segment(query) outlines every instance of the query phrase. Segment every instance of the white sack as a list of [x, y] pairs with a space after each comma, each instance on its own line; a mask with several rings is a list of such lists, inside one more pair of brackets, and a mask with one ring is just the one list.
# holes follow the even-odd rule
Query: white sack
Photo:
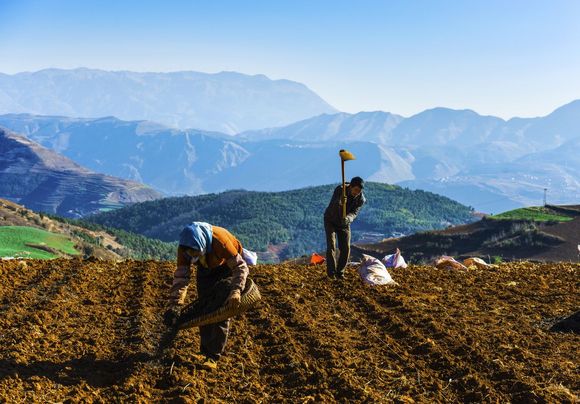
[[448, 256], [442, 256], [437, 258], [436, 258], [433, 263], [434, 266], [439, 269], [447, 269], [451, 270], [456, 269], [466, 270], [467, 268], [466, 266], [461, 263], [457, 261], [452, 257]]
[[361, 262], [358, 271], [364, 283], [371, 285], [398, 285], [392, 278], [386, 268], [380, 260], [371, 256], [363, 254]]
[[475, 257], [470, 257], [472, 258], [468, 258], [463, 261], [463, 264], [469, 268], [473, 268], [474, 267], [478, 269], [490, 269], [494, 268], [494, 265], [488, 264], [483, 260], [479, 258]]
[[407, 268], [407, 264], [405, 260], [401, 254], [400, 255], [400, 251], [397, 247], [395, 254], [386, 255], [381, 261], [386, 267], [399, 268]]
[[257, 253], [243, 248], [242, 255], [243, 258], [245, 262], [249, 265], [256, 265], [257, 263], [258, 258]]

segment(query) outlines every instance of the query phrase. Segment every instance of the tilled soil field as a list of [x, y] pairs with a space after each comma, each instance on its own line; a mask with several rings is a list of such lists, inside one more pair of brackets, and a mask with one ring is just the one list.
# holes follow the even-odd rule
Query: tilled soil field
[[509, 263], [495, 270], [448, 271], [423, 266], [391, 271], [400, 287], [365, 287], [352, 267], [345, 282], [327, 280], [322, 267], [279, 265], [260, 265], [250, 270], [264, 297], [259, 308], [234, 320], [227, 351], [214, 373], [197, 368], [190, 355], [198, 351], [198, 329], [183, 330], [162, 350], [159, 345], [166, 332], [161, 320], [174, 265], [170, 263], [129, 261], [121, 262], [64, 260], [28, 261], [26, 267], [14, 261], [0, 261], [0, 402], [169, 402], [347, 402], [577, 402], [580, 389], [579, 360], [580, 334], [548, 331], [553, 322], [579, 310], [579, 264], [553, 264]]

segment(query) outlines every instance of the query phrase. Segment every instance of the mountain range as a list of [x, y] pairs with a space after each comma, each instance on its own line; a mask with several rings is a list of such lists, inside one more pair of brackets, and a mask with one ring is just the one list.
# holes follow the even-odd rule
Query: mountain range
[[368, 180], [396, 184], [414, 189], [423, 189], [450, 197], [478, 210], [493, 213], [542, 202], [545, 187], [549, 203], [569, 203], [580, 198], [580, 159], [574, 157], [580, 153], [580, 100], [560, 108], [544, 118], [502, 120], [498, 118], [479, 115], [473, 111], [438, 108], [405, 118], [385, 112], [324, 114], [283, 127], [243, 132], [235, 136], [198, 130], [177, 130], [146, 121], [122, 121], [116, 118], [87, 119], [11, 114], [0, 116], [0, 125], [10, 128], [94, 171], [145, 183], [168, 195], [188, 195], [237, 189], [264, 191], [280, 191], [340, 181], [336, 150], [348, 148], [359, 158], [347, 164], [347, 174], [359, 175]]
[[[505, 119], [480, 115], [473, 111], [435, 108], [407, 117], [380, 111], [351, 114], [338, 112], [301, 84], [233, 73], [205, 74], [192, 72], [160, 73], [109, 72], [88, 69], [63, 70], [49, 69], [38, 72], [0, 75], [0, 111], [29, 113], [0, 115], [0, 124], [94, 171], [147, 184], [168, 195], [189, 195], [237, 189], [280, 191], [340, 181], [336, 150], [347, 147], [358, 159], [347, 164], [347, 175], [359, 175], [368, 180], [388, 183], [440, 193], [484, 212], [493, 213], [541, 203], [546, 194], [548, 203], [557, 204], [575, 203], [580, 197], [580, 121], [580, 101], [574, 101], [543, 117]], [[200, 90], [206, 106], [195, 108]], [[37, 116], [34, 112], [65, 114], [69, 116]], [[140, 120], [123, 120], [118, 117], [136, 117]], [[191, 117], [199, 111], [200, 121]]]
[[[340, 142], [326, 142], [310, 143], [280, 139], [260, 141], [249, 141], [223, 134], [192, 130], [182, 131], [143, 121], [122, 121], [115, 118], [79, 119], [56, 117], [40, 117], [28, 115], [0, 115], [0, 125], [10, 128], [92, 170], [114, 176], [144, 183], [168, 195], [191, 195], [237, 189], [264, 191], [280, 191], [321, 184], [335, 183], [340, 180], [340, 164], [337, 157]], [[348, 143], [349, 150], [363, 158], [357, 161], [357, 173], [367, 179], [389, 182], [398, 178], [392, 175], [392, 170], [405, 170], [390, 161], [400, 159], [381, 145], [369, 142]]]
[[150, 120], [181, 129], [193, 128], [219, 131], [231, 134], [251, 129], [286, 125], [299, 120], [324, 113], [332, 113], [337, 111], [303, 84], [288, 80], [271, 80], [263, 75], [246, 75], [235, 72], [223, 72], [212, 74], [189, 71], [166, 73], [145, 73], [125, 71], [108, 71], [93, 69], [79, 68], [74, 70], [56, 69], [47, 69], [35, 72], [26, 72], [10, 75], [0, 73], [0, 113], [31, 113], [45, 115], [60, 115], [91, 118], [113, 116], [126, 120]]
[[432, 109], [407, 118], [380, 111], [369, 113], [324, 115], [308, 119], [285, 127], [243, 132], [240, 137], [250, 140], [273, 138], [317, 142], [321, 139], [332, 141], [367, 140], [379, 145], [385, 170], [373, 177], [374, 181], [389, 181], [400, 185], [439, 193], [486, 212], [498, 212], [524, 205], [534, 205], [542, 201], [545, 187], [551, 203], [569, 203], [580, 199], [580, 160], [574, 156], [580, 155], [580, 101], [574, 101], [557, 109], [546, 117], [532, 118], [514, 118], [507, 121], [496, 117], [482, 116], [470, 110]]
[[80, 217], [103, 210], [120, 207], [127, 204], [155, 199], [161, 197], [160, 193], [142, 184], [93, 172], [54, 152], [26, 138], [0, 127], [0, 197], [16, 202], [32, 210], [58, 214], [69, 217]]

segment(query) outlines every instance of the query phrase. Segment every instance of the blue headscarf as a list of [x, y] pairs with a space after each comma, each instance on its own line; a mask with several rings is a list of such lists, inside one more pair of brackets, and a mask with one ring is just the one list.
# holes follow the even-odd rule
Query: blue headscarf
[[193, 223], [185, 227], [180, 234], [179, 244], [199, 251], [204, 255], [211, 252], [211, 248], [213, 235], [212, 225], [204, 222], [193, 222]]

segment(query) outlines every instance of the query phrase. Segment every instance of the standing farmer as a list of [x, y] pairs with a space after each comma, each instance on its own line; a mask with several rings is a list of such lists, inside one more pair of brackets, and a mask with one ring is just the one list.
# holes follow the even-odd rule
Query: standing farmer
[[[350, 225], [357, 216], [366, 201], [366, 199], [362, 191], [364, 187], [364, 181], [359, 177], [354, 177], [350, 182], [345, 184], [346, 190], [346, 214], [343, 219], [343, 209], [341, 200], [342, 196], [342, 184], [336, 187], [329, 204], [324, 213], [324, 224], [326, 236], [327, 248], [326, 253], [327, 273], [330, 278], [344, 279], [344, 272], [350, 253], [350, 242], [351, 236], [350, 229]], [[336, 241], [338, 241], [338, 248], [340, 252], [337, 265], [335, 256], [336, 250]]]
[[[177, 252], [177, 267], [170, 292], [170, 306], [163, 317], [167, 326], [174, 325], [179, 315], [179, 309], [184, 303], [191, 276], [191, 265], [195, 263], [197, 267], [196, 279], [198, 297], [205, 297], [219, 281], [225, 278], [232, 277], [231, 288], [226, 304], [236, 306], [240, 304], [241, 294], [244, 289], [249, 270], [247, 265], [242, 256], [242, 245], [228, 230], [202, 222], [194, 222], [183, 229], [180, 235], [179, 246]], [[217, 367], [217, 361], [223, 353], [229, 332], [229, 320], [200, 327], [200, 354], [196, 355], [197, 360], [202, 361], [202, 367], [210, 371]]]

